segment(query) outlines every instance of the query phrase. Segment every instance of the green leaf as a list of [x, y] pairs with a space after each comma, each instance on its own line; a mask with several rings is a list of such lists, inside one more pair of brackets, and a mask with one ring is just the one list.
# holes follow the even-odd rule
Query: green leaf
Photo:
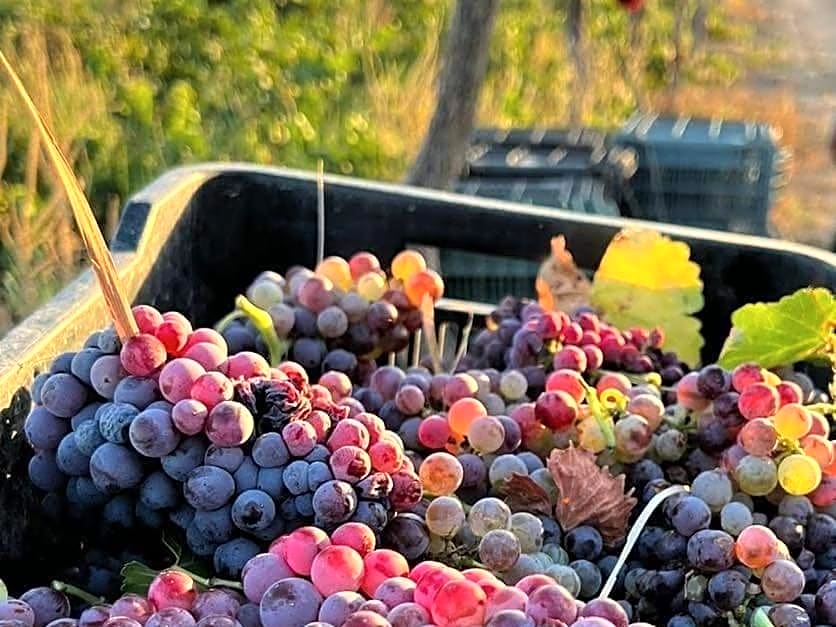
[[795, 362], [826, 357], [825, 351], [835, 339], [836, 321], [836, 297], [826, 288], [804, 288], [776, 302], [747, 304], [732, 313], [733, 328], [722, 349], [719, 364], [726, 368], [732, 368], [742, 363], [753, 362], [765, 368], [791, 364]]
[[2, 580], [0, 580], [0, 602], [5, 602], [8, 598], [8, 590], [6, 586]]
[[133, 593], [142, 595], [146, 595], [150, 584], [159, 572], [139, 562], [132, 561], [125, 564], [121, 569], [122, 583], [121, 589], [125, 593]]

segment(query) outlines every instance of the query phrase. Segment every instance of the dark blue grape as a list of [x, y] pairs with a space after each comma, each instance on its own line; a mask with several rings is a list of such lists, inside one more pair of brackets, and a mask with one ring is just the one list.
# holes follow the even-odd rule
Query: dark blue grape
[[125, 529], [133, 528], [135, 520], [134, 505], [133, 499], [124, 494], [116, 496], [105, 504], [102, 513], [103, 520], [109, 525], [121, 527]]
[[579, 559], [593, 561], [597, 559], [601, 554], [603, 550], [603, 539], [598, 530], [590, 526], [581, 526], [573, 529], [566, 533], [564, 540], [564, 546], [572, 559]]
[[279, 500], [284, 495], [283, 468], [262, 468], [258, 470], [256, 488], [268, 494], [274, 499]]
[[246, 562], [260, 552], [259, 546], [253, 541], [243, 538], [236, 538], [217, 547], [213, 557], [214, 570], [222, 576], [233, 578], [238, 578]]
[[293, 360], [300, 364], [308, 370], [314, 370], [319, 368], [326, 351], [325, 344], [321, 340], [304, 337], [300, 337], [293, 343], [292, 352]]
[[87, 475], [89, 471], [90, 457], [81, 452], [77, 446], [74, 433], [70, 431], [61, 441], [56, 452], [56, 462], [61, 471], [70, 476], [80, 476]]
[[98, 421], [94, 419], [85, 421], [79, 425], [74, 431], [76, 445], [81, 453], [87, 456], [91, 456], [96, 449], [103, 444], [106, 440], [101, 434], [99, 428]]
[[815, 553], [821, 553], [836, 545], [836, 520], [827, 514], [821, 513], [816, 513], [811, 516], [808, 522], [806, 530], [806, 547]]
[[185, 481], [190, 472], [203, 464], [206, 449], [206, 445], [202, 437], [198, 436], [183, 439], [173, 452], [159, 459], [164, 472], [176, 481], [181, 482]]
[[217, 544], [225, 542], [231, 539], [235, 534], [235, 527], [232, 520], [231, 505], [226, 505], [216, 510], [208, 511], [196, 510], [191, 523], [204, 539], [211, 543]]
[[346, 482], [335, 480], [324, 482], [315, 492], [312, 501], [312, 506], [317, 520], [327, 527], [334, 526], [349, 519], [354, 513], [358, 505], [356, 493], [350, 484]]
[[598, 592], [602, 584], [602, 579], [601, 572], [595, 564], [587, 560], [576, 560], [569, 563], [569, 565], [578, 575], [581, 582], [580, 597], [588, 599], [594, 597]]
[[204, 464], [215, 466], [222, 468], [228, 472], [233, 473], [238, 469], [243, 462], [245, 455], [243, 451], [240, 447], [220, 447], [213, 444], [207, 448], [204, 458]]
[[691, 566], [709, 572], [717, 572], [730, 568], [734, 562], [734, 538], [725, 532], [717, 530], [704, 529], [696, 532], [688, 541], [687, 552], [688, 560]]
[[318, 462], [327, 462], [330, 457], [330, 452], [328, 448], [322, 444], [318, 444], [304, 457], [304, 461], [311, 463]]
[[255, 489], [257, 485], [259, 466], [253, 461], [251, 457], [245, 457], [242, 463], [233, 475], [235, 486], [235, 491], [239, 494], [247, 490]]
[[235, 492], [235, 481], [230, 473], [220, 468], [213, 466], [199, 466], [190, 472], [184, 484], [183, 491], [187, 502], [197, 510], [213, 510], [221, 508], [230, 501]]
[[51, 365], [50, 370], [50, 374], [65, 373], [70, 373], [71, 362], [76, 352], [65, 352], [56, 357]]
[[99, 402], [94, 402], [86, 405], [70, 419], [70, 423], [73, 430], [75, 430], [83, 423], [94, 419], [98, 411], [103, 404]]
[[726, 570], [715, 574], [710, 578], [707, 590], [712, 601], [717, 608], [724, 610], [733, 610], [741, 606], [746, 596], [746, 591], [748, 579], [736, 571], [732, 570]]
[[700, 394], [707, 399], [712, 400], [724, 393], [729, 391], [731, 384], [731, 375], [722, 368], [716, 365], [709, 365], [704, 367], [699, 371], [696, 386]]
[[39, 373], [34, 379], [30, 387], [30, 392], [32, 400], [36, 405], [41, 405], [41, 392], [43, 385], [49, 377], [51, 373]]
[[81, 477], [75, 477], [76, 493], [80, 505], [88, 508], [101, 507], [109, 500], [109, 496], [97, 488], [95, 484], [90, 477], [83, 476]]
[[63, 373], [51, 375], [41, 388], [41, 399], [44, 407], [57, 417], [69, 418], [79, 412], [86, 403], [88, 396], [87, 388], [74, 375]]
[[344, 349], [336, 349], [327, 353], [322, 363], [322, 367], [323, 371], [328, 371], [333, 370], [345, 373], [351, 376], [354, 372], [357, 366], [357, 359], [354, 354]]
[[208, 540], [198, 529], [193, 522], [186, 530], [186, 541], [189, 548], [194, 554], [200, 557], [208, 557], [213, 556], [219, 545]]
[[796, 520], [787, 516], [775, 516], [769, 523], [769, 527], [781, 541], [785, 543], [791, 554], [797, 554], [804, 546], [805, 534], [804, 527]]
[[34, 449], [55, 449], [70, 430], [70, 425], [66, 419], [58, 418], [43, 407], [35, 406], [24, 421], [24, 432], [29, 443]]
[[118, 354], [121, 350], [122, 344], [117, 332], [113, 326], [109, 326], [99, 332], [97, 347], [103, 352], [109, 354]]
[[327, 481], [333, 479], [333, 476], [329, 467], [325, 462], [318, 461], [309, 464], [307, 468], [307, 490], [314, 493], [318, 487]]
[[103, 404], [96, 413], [99, 429], [103, 437], [110, 442], [117, 444], [126, 444], [129, 440], [129, 433], [131, 424], [139, 413], [138, 409], [132, 405], [125, 403], [112, 402]]
[[283, 439], [279, 433], [269, 432], [258, 437], [253, 444], [252, 451], [252, 457], [256, 464], [264, 468], [272, 468], [284, 466], [290, 461], [290, 455], [286, 445]]
[[69, 617], [71, 609], [69, 600], [63, 593], [48, 587], [38, 587], [26, 591], [19, 598], [33, 610], [35, 618], [34, 623], [35, 627], [43, 627], [52, 621], [64, 618]]
[[711, 521], [711, 511], [709, 507], [705, 502], [698, 498], [690, 496], [686, 496], [677, 503], [672, 509], [670, 513], [670, 521], [677, 532], [686, 537], [690, 537], [699, 530], [707, 529], [710, 525]]
[[161, 471], [156, 471], [147, 476], [140, 486], [139, 491], [139, 500], [146, 506], [153, 510], [168, 509], [175, 507], [178, 503], [180, 499], [179, 486], [167, 475]]
[[276, 510], [274, 502], [270, 495], [260, 490], [247, 490], [239, 495], [233, 503], [231, 513], [234, 524], [240, 529], [248, 532], [262, 530], [271, 524], [276, 514]]
[[196, 510], [186, 503], [181, 503], [180, 506], [174, 509], [169, 512], [169, 519], [175, 526], [184, 531], [192, 524], [196, 513]]
[[300, 516], [307, 518], [313, 517], [315, 514], [313, 507], [313, 501], [312, 503], [313, 494], [309, 492], [299, 495], [294, 498], [295, 509], [298, 511]]
[[96, 449], [90, 459], [89, 467], [91, 477], [98, 488], [107, 494], [111, 494], [138, 486], [142, 479], [143, 475], [142, 463], [139, 457], [135, 452], [124, 446], [108, 442]]
[[160, 398], [157, 382], [153, 379], [133, 376], [127, 376], [119, 382], [114, 391], [113, 398], [114, 402], [127, 404], [131, 405], [139, 410], [145, 409]]
[[77, 378], [89, 386], [91, 383], [90, 374], [93, 364], [105, 354], [97, 348], [85, 348], [76, 353], [71, 362], [70, 372]]
[[355, 522], [361, 522], [367, 525], [378, 534], [385, 527], [388, 521], [388, 513], [387, 509], [382, 503], [375, 501], [359, 501], [351, 520]]
[[144, 526], [155, 529], [161, 529], [165, 523], [166, 517], [161, 511], [153, 509], [147, 506], [142, 501], [137, 501], [135, 504], [135, 513], [137, 518]]
[[298, 495], [308, 491], [308, 484], [307, 477], [309, 464], [301, 460], [297, 460], [292, 462], [285, 468], [283, 478], [284, 483], [291, 494]]

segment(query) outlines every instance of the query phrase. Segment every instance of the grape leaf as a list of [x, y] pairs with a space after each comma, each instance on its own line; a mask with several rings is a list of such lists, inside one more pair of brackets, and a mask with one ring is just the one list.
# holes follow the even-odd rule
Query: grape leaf
[[506, 479], [499, 492], [505, 497], [505, 502], [513, 512], [527, 512], [549, 516], [552, 510], [548, 494], [543, 488], [527, 475], [513, 473], [511, 477]]
[[836, 297], [826, 288], [804, 288], [773, 303], [756, 303], [744, 305], [732, 314], [732, 330], [722, 349], [719, 362], [724, 368], [732, 368], [744, 362], [754, 362], [766, 368], [791, 364], [795, 362], [825, 357], [824, 351], [836, 341]]
[[593, 279], [591, 304], [600, 311], [608, 322], [625, 329], [635, 326], [651, 329], [658, 326], [664, 330], [666, 339], [665, 348], [677, 352], [681, 360], [693, 365], [699, 364], [700, 350], [704, 342], [700, 333], [701, 323], [692, 315], [701, 310], [704, 304], [700, 267], [690, 260], [690, 248], [684, 242], [677, 242], [653, 230], [625, 229], [615, 236], [606, 250]]
[[151, 583], [159, 572], [137, 561], [130, 561], [123, 566], [120, 573], [122, 580], [121, 589], [123, 593], [131, 593], [145, 595]]
[[0, 582], [0, 603], [6, 601], [8, 598], [8, 590], [5, 584], [1, 579]]

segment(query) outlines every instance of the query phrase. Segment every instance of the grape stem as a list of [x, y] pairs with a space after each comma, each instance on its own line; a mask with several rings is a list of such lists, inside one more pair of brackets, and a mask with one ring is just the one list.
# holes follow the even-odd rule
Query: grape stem
[[836, 403], [827, 403], [823, 402], [809, 405], [804, 405], [807, 410], [829, 415], [836, 414]]
[[236, 297], [235, 304], [237, 308], [242, 314], [250, 320], [255, 328], [261, 336], [268, 348], [271, 365], [276, 366], [283, 360], [288, 348], [288, 343], [279, 339], [269, 313], [253, 304], [243, 294]]
[[236, 320], [245, 317], [245, 315], [243, 312], [236, 309], [231, 312], [218, 321], [214, 327], [217, 332], [221, 333], [228, 328], [231, 323]]
[[587, 402], [598, 425], [605, 440], [607, 448], [614, 448], [616, 444], [612, 418], [610, 414], [601, 402], [595, 389], [588, 385], [583, 379], [579, 379], [585, 389]]
[[772, 623], [768, 617], [765, 607], [761, 606], [756, 609], [752, 616], [752, 627], [774, 627], [773, 623]]
[[84, 590], [73, 585], [56, 580], [52, 581], [52, 588], [58, 591], [77, 598], [90, 605], [97, 605], [105, 602], [104, 598], [96, 596]]
[[190, 577], [197, 583], [205, 588], [224, 587], [243, 591], [243, 587], [241, 583], [236, 581], [215, 577], [202, 577], [180, 566], [176, 565], [171, 568], [187, 574]]

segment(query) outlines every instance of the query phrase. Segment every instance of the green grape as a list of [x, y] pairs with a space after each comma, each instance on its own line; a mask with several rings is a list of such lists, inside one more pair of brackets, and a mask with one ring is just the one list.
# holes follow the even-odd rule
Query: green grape
[[528, 383], [524, 375], [519, 370], [511, 370], [504, 373], [501, 377], [499, 386], [500, 392], [504, 398], [510, 401], [515, 401], [524, 397], [528, 388]]
[[543, 542], [543, 534], [544, 530], [543, 525], [539, 518], [527, 512], [519, 512], [511, 515], [511, 531], [519, 539], [521, 550], [525, 553], [532, 553], [537, 552], [541, 549]]
[[741, 459], [734, 471], [735, 478], [740, 488], [746, 493], [753, 496], [765, 496], [774, 490], [778, 483], [778, 472], [774, 461], [770, 458], [748, 455]]
[[540, 566], [537, 560], [531, 555], [526, 553], [522, 553], [512, 567], [502, 575], [503, 581], [508, 585], [514, 585], [526, 576], [540, 573]]
[[554, 564], [563, 565], [568, 565], [570, 560], [568, 554], [564, 548], [558, 544], [548, 543], [543, 546], [543, 552], [550, 556]]
[[485, 535], [490, 531], [496, 529], [509, 529], [511, 522], [511, 510], [504, 502], [496, 498], [489, 497], [481, 499], [474, 504], [469, 512], [467, 520], [471, 529], [476, 536], [481, 537]]
[[555, 564], [554, 563], [550, 556], [544, 552], [540, 551], [541, 552], [533, 553], [532, 555], [537, 561], [540, 566], [540, 572], [544, 571], [551, 566]]
[[559, 584], [566, 588], [573, 597], [577, 597], [581, 588], [581, 581], [579, 576], [576, 571], [567, 565], [563, 564], [555, 564], [547, 569], [545, 574], [554, 579]]
[[504, 454], [496, 458], [489, 467], [489, 479], [491, 484], [495, 486], [500, 485], [515, 474], [527, 475], [528, 471], [523, 461], [513, 454]]
[[428, 506], [425, 515], [425, 519], [427, 527], [431, 532], [443, 537], [452, 537], [463, 526], [466, 517], [463, 507], [459, 500], [453, 497], [444, 496], [435, 498]]
[[503, 445], [505, 436], [505, 431], [501, 422], [495, 416], [482, 416], [475, 419], [471, 424], [468, 430], [467, 437], [470, 444], [478, 453], [492, 453], [496, 451]]

